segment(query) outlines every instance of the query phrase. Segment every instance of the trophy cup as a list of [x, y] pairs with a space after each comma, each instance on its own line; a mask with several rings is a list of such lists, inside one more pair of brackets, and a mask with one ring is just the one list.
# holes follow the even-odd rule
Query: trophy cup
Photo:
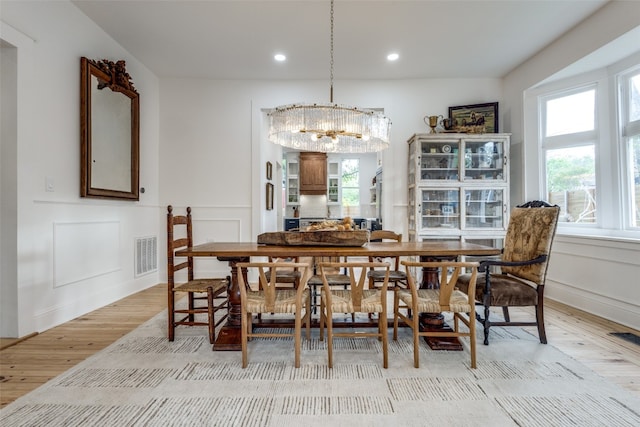
[[438, 116], [425, 116], [424, 119], [425, 123], [431, 128], [431, 133], [436, 133], [436, 127], [441, 124], [443, 117], [442, 115]]

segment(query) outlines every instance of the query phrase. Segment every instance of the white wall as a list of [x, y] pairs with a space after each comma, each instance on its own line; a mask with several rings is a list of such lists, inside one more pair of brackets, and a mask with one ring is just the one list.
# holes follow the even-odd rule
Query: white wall
[[[197, 214], [210, 220], [200, 226], [207, 231], [199, 237], [204, 240], [225, 240], [233, 238], [255, 240], [256, 235], [272, 226], [270, 219], [264, 220], [265, 161], [277, 162], [279, 157], [266, 140], [263, 110], [296, 102], [327, 102], [328, 81], [229, 81], [162, 79], [161, 86], [160, 170], [175, 172], [160, 174], [161, 205], [192, 206], [194, 214], [194, 230], [198, 225]], [[339, 103], [384, 109], [386, 115], [392, 119], [391, 148], [383, 152], [385, 226], [406, 235], [407, 181], [407, 141], [415, 132], [427, 132], [428, 128], [422, 119], [426, 115], [448, 115], [448, 106], [497, 101], [501, 101], [501, 81], [497, 79], [432, 79], [427, 80], [375, 81], [334, 81], [334, 100]], [[211, 272], [226, 272], [224, 265], [216, 265]], [[231, 224], [227, 218], [238, 218], [238, 223]]]
[[[4, 245], [2, 254], [18, 259], [16, 281], [2, 281], [3, 297], [6, 289], [17, 289], [17, 317], [12, 321], [19, 337], [49, 328], [160, 282], [157, 273], [134, 279], [134, 238], [162, 233], [164, 223], [158, 213], [158, 132], [159, 96], [158, 79], [69, 2], [2, 2], [0, 38], [17, 47], [17, 115], [13, 120], [17, 131], [12, 142], [17, 148], [16, 216], [17, 242], [7, 255]], [[79, 98], [80, 56], [96, 59], [126, 60], [127, 69], [140, 96], [141, 184], [146, 190], [139, 203], [83, 199], [79, 198], [80, 130]], [[54, 192], [44, 191], [47, 177], [54, 182]], [[111, 233], [90, 234], [94, 230], [107, 230]], [[2, 191], [2, 203], [11, 202]]]
[[[640, 25], [640, 2], [615, 1], [609, 3], [596, 13], [510, 73], [504, 78], [504, 132], [512, 132], [512, 176], [516, 185], [512, 188], [512, 199], [516, 205], [519, 201], [542, 198], [539, 189], [539, 162], [536, 123], [524, 115], [523, 104], [525, 91], [559, 73], [565, 76], [574, 63], [622, 37], [626, 40], [629, 31], [636, 31]], [[560, 232], [555, 240], [547, 278], [547, 287], [545, 293], [548, 297], [640, 330], [640, 292], [638, 287], [640, 274], [640, 242], [629, 240], [563, 236]], [[637, 37], [626, 42], [626, 47], [637, 50], [640, 44]]]
[[[1, 113], [0, 130], [0, 255], [0, 337], [12, 337], [17, 336], [17, 303], [18, 299], [17, 282], [17, 145], [17, 86], [17, 49], [13, 46], [0, 46], [0, 109]], [[14, 32], [14, 39], [20, 36]]]
[[[192, 205], [197, 243], [212, 240], [254, 240], [257, 233], [273, 226], [273, 219], [264, 212], [265, 163], [279, 161], [279, 153], [264, 148], [263, 109], [299, 101], [327, 101], [328, 81], [222, 81], [169, 79], [160, 81], [68, 2], [2, 2], [0, 37], [18, 47], [16, 143], [18, 160], [17, 177], [17, 244], [9, 255], [3, 245], [1, 255], [17, 258], [18, 335], [44, 330], [164, 280], [165, 217], [167, 204], [173, 204], [176, 210]], [[406, 234], [406, 179], [407, 139], [415, 132], [427, 132], [424, 115], [447, 115], [447, 106], [499, 101], [501, 131], [512, 132], [516, 157], [524, 153], [522, 94], [527, 89], [638, 24], [639, 2], [613, 2], [503, 79], [445, 79], [382, 81], [335, 81], [335, 102], [383, 108], [392, 121], [392, 147], [381, 156], [385, 175], [384, 206], [385, 226]], [[146, 190], [138, 203], [79, 199], [79, 57], [126, 59], [127, 68], [141, 97], [141, 184]], [[638, 245], [607, 244], [606, 255], [599, 252], [595, 258], [605, 257], [601, 270], [618, 279], [607, 282], [577, 275], [587, 264], [600, 265], [576, 249], [597, 247], [593, 239], [565, 241], [559, 237], [551, 261], [549, 295], [573, 305], [589, 308], [579, 296], [586, 295], [606, 301], [614, 310], [592, 311], [617, 320], [620, 299], [629, 297], [627, 284], [639, 277], [635, 254]], [[117, 270], [67, 283], [55, 283], [60, 267], [70, 268], [72, 261], [62, 245], [80, 229], [94, 225], [99, 229], [114, 227], [119, 231], [107, 243], [120, 249], [118, 256], [107, 261], [118, 266]], [[133, 278], [133, 238], [158, 234], [160, 273]], [[513, 158], [511, 174], [516, 185], [511, 200], [524, 200], [527, 180], [536, 179], [537, 169]], [[217, 261], [202, 261], [198, 268], [226, 275], [229, 267]], [[55, 192], [44, 192], [45, 177], [54, 178]], [[79, 264], [94, 264], [96, 256], [89, 251]], [[616, 261], [626, 256], [631, 268], [619, 269]], [[54, 231], [73, 230], [58, 239]], [[4, 190], [1, 222], [12, 221], [4, 217]], [[637, 313], [629, 323], [638, 328]], [[1, 287], [16, 286], [2, 279]], [[561, 288], [567, 296], [557, 296]]]

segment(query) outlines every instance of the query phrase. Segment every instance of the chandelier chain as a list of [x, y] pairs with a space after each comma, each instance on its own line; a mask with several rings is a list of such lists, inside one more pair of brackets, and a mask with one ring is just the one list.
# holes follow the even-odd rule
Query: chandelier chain
[[284, 147], [300, 151], [346, 153], [358, 153], [377, 152], [389, 147], [389, 129], [391, 122], [387, 117], [372, 110], [343, 105], [334, 104], [333, 95], [334, 65], [334, 0], [330, 1], [330, 104], [293, 104], [277, 107], [268, 114], [270, 123], [269, 132], [269, 140]]
[[334, 70], [333, 72], [334, 66], [334, 0], [331, 0], [330, 17], [330, 102], [333, 103], [333, 88]]

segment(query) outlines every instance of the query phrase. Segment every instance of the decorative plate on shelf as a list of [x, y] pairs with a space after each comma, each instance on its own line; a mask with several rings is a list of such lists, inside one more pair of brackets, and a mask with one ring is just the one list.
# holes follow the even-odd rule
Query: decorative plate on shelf
[[451, 146], [449, 145], [443, 145], [442, 148], [443, 153], [450, 153], [451, 151]]

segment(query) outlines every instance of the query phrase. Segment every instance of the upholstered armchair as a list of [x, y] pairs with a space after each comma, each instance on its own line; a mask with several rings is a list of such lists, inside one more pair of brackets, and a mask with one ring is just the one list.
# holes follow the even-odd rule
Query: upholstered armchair
[[[533, 201], [516, 207], [511, 213], [501, 258], [481, 261], [479, 269], [485, 280], [479, 279], [476, 286], [476, 301], [484, 307], [484, 319], [476, 312], [477, 319], [484, 325], [484, 344], [487, 346], [490, 326], [537, 326], [540, 342], [546, 345], [547, 341], [544, 325], [544, 290], [552, 243], [556, 230], [560, 208], [541, 201]], [[520, 307], [531, 306], [535, 307], [535, 322], [511, 322], [508, 307]], [[501, 307], [505, 321], [490, 321], [490, 307]], [[463, 292], [467, 291], [470, 275], [466, 274], [458, 279], [457, 287]]]

